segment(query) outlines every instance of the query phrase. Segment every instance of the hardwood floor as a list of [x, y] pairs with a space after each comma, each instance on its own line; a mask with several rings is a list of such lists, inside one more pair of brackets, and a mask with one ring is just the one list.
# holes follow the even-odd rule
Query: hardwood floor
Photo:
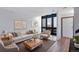
[[[42, 41], [45, 43], [42, 45], [42, 46], [37, 48], [33, 51], [30, 52], [34, 52], [69, 52], [70, 44], [70, 40], [71, 39], [64, 37], [60, 39], [56, 41], [55, 40], [55, 44], [54, 41], [50, 40], [45, 41], [47, 40]], [[19, 44], [19, 47], [22, 49], [18, 52], [29, 52], [27, 49], [25, 49], [23, 44], [21, 44], [23, 43]]]
[[53, 44], [51, 48], [48, 48], [50, 49], [46, 52], [69, 52], [70, 40], [71, 39], [67, 38], [64, 37], [60, 39], [55, 42], [54, 45]]

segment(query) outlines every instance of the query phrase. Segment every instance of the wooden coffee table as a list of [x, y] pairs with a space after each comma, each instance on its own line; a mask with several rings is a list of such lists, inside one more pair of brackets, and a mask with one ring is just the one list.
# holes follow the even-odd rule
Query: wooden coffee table
[[24, 45], [27, 49], [32, 50], [33, 50], [39, 46], [42, 45], [42, 40], [38, 39], [29, 39], [31, 40], [24, 41]]

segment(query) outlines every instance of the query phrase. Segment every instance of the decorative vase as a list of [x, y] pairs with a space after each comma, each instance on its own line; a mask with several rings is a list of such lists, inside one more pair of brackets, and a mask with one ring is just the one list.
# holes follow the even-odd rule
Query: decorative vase
[[74, 47], [79, 48], [79, 44], [75, 43], [74, 42]]

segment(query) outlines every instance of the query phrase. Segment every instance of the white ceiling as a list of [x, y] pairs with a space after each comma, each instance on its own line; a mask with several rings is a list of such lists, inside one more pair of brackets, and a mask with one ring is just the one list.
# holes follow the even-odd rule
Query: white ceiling
[[7, 10], [9, 12], [15, 13], [16, 15], [25, 17], [29, 18], [33, 17], [40, 16], [48, 14], [57, 13], [57, 12], [59, 9], [63, 9], [65, 7], [4, 7], [1, 9]]
[[58, 12], [56, 11], [60, 8], [47, 7], [4, 7], [3, 9], [16, 14], [17, 15], [21, 17], [25, 17], [29, 18], [33, 17], [40, 16], [53, 13]]

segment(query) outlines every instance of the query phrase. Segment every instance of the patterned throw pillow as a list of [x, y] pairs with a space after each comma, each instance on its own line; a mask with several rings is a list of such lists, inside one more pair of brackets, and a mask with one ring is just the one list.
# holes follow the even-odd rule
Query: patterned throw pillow
[[1, 39], [4, 45], [5, 46], [10, 45], [12, 42], [13, 35], [11, 33], [7, 33], [7, 34], [2, 35]]

